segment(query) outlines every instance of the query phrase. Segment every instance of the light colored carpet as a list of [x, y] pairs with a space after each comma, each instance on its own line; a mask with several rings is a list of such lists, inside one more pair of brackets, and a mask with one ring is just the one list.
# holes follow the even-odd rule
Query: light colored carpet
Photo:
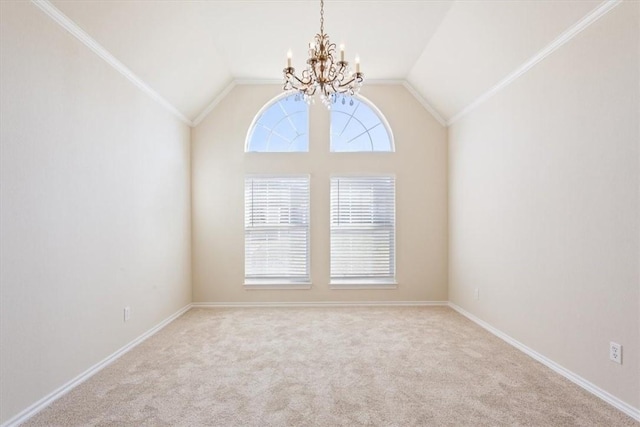
[[447, 307], [341, 307], [337, 308], [290, 308], [192, 309], [161, 331], [32, 418], [25, 426], [447, 426], [524, 425], [547, 426], [615, 426], [638, 425], [635, 421], [482, 329]]

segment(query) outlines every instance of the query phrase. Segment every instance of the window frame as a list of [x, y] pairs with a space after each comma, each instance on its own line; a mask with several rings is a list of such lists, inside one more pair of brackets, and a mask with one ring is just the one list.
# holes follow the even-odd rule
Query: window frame
[[344, 155], [368, 153], [383, 154], [392, 154], [396, 152], [395, 139], [392, 129], [386, 117], [374, 103], [367, 98], [359, 94], [351, 96], [351, 97], [369, 107], [375, 114], [382, 124], [388, 136], [390, 145], [390, 151], [378, 151], [374, 150], [362, 151], [334, 151], [332, 141], [332, 128], [333, 124], [331, 118], [333, 112], [330, 108], [329, 127], [329, 153], [332, 155]]
[[[353, 173], [351, 174], [334, 174], [330, 175], [329, 186], [329, 288], [336, 290], [369, 289], [397, 289], [398, 284], [397, 279], [397, 179], [396, 174], [390, 173]], [[332, 200], [333, 180], [354, 178], [358, 179], [377, 178], [391, 178], [393, 182], [393, 240], [392, 244], [393, 260], [392, 277], [384, 278], [368, 278], [362, 277], [350, 279], [344, 278], [334, 278], [332, 275], [332, 258], [333, 220], [332, 215], [333, 205]]]
[[306, 104], [307, 126], [306, 132], [307, 138], [307, 151], [255, 151], [249, 150], [252, 137], [259, 120], [266, 111], [282, 100], [290, 96], [296, 96], [295, 92], [290, 91], [280, 93], [265, 103], [255, 115], [250, 125], [249, 125], [244, 144], [244, 154], [262, 155], [267, 154], [307, 154], [310, 152], [311, 136], [310, 132], [311, 126], [311, 121], [310, 106], [303, 101], [298, 101]]
[[[281, 289], [310, 289], [312, 285], [311, 276], [311, 180], [310, 174], [253, 174], [249, 173], [244, 175], [244, 207], [243, 211], [244, 231], [244, 241], [243, 262], [244, 270], [243, 285], [245, 289], [250, 290]], [[282, 225], [268, 226], [264, 228], [279, 228], [283, 229], [306, 228], [306, 270], [307, 276], [301, 279], [293, 278], [288, 279], [286, 276], [274, 278], [247, 278], [247, 271], [246, 267], [247, 257], [247, 234], [246, 217], [247, 213], [246, 192], [246, 187], [247, 179], [286, 179], [289, 178], [304, 178], [307, 182], [306, 207], [307, 210], [306, 215], [307, 220], [306, 225], [301, 226], [291, 225], [286, 226]]]

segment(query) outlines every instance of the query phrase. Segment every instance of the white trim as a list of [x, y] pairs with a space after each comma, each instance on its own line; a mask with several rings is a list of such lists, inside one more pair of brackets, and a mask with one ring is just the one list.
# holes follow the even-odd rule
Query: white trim
[[284, 79], [236, 79], [234, 84], [241, 85], [275, 85], [284, 86]]
[[192, 126], [195, 127], [199, 125], [213, 110], [231, 91], [237, 84], [237, 80], [232, 80], [207, 106], [193, 121]]
[[[340, 211], [340, 180], [350, 181], [358, 181], [369, 180], [370, 183], [377, 180], [384, 181], [392, 180], [392, 200], [390, 200], [393, 211], [393, 221], [392, 225], [386, 224], [377, 224], [373, 223], [365, 229], [360, 229], [364, 232], [372, 232], [379, 229], [393, 232], [392, 246], [389, 254], [392, 259], [392, 271], [388, 271], [389, 274], [384, 277], [367, 276], [356, 277], [349, 278], [336, 273], [334, 277], [333, 264], [333, 249], [330, 250], [330, 280], [329, 285], [331, 290], [344, 289], [397, 289], [397, 198], [396, 173], [369, 174], [369, 173], [362, 174], [345, 173], [347, 174], [330, 174], [329, 204], [330, 214], [330, 241], [333, 241], [334, 231], [340, 234], [339, 230], [334, 228], [333, 218], [336, 207], [334, 204], [334, 181], [338, 180], [337, 209], [339, 215]], [[345, 227], [345, 231], [354, 230], [349, 227]], [[329, 244], [333, 247], [333, 243]]]
[[[254, 151], [248, 151], [251, 137], [258, 121], [264, 113], [278, 102], [283, 99], [290, 96], [295, 95], [296, 91], [291, 90], [289, 91], [282, 91], [265, 103], [255, 115], [246, 133], [244, 144], [244, 154], [254, 153], [258, 153], [262, 154], [267, 153], [288, 153], [286, 152]], [[307, 134], [310, 136], [309, 105], [307, 105], [307, 127], [308, 125]], [[307, 151], [291, 152], [292, 153], [309, 153], [309, 146], [307, 146]]]
[[195, 302], [187, 305], [129, 343], [54, 391], [33, 404], [3, 423], [0, 427], [16, 427], [25, 422], [49, 405], [138, 345], [159, 331], [191, 308], [239, 308], [322, 307], [410, 307], [437, 306], [448, 306], [504, 341], [613, 406], [636, 420], [640, 421], [640, 409], [633, 407], [583, 378], [552, 361], [451, 302], [445, 301], [326, 301], [324, 302]]
[[43, 11], [52, 19], [74, 36], [87, 47], [95, 53], [136, 86], [159, 104], [164, 107], [178, 118], [189, 126], [193, 126], [193, 123], [168, 101], [159, 94], [136, 75], [75, 23], [58, 9], [48, 0], [31, 0], [32, 3]]
[[640, 421], [640, 409], [635, 408], [581, 377], [533, 350], [453, 303], [444, 301], [327, 301], [325, 302], [195, 302], [187, 305], [126, 345], [73, 379], [44, 397], [2, 424], [1, 427], [16, 427], [35, 415], [49, 405], [138, 345], [159, 331], [171, 322], [192, 308], [250, 308], [261, 307], [266, 308], [297, 307], [397, 307], [448, 306], [504, 341], [566, 378], [633, 418]]
[[366, 307], [375, 306], [379, 307], [414, 306], [448, 306], [448, 301], [322, 301], [318, 302], [196, 302], [192, 303], [192, 308], [245, 308], [266, 307], [270, 308], [293, 307]]
[[25, 422], [52, 403], [106, 367], [144, 341], [159, 331], [167, 325], [190, 309], [193, 304], [189, 304], [178, 311], [110, 355], [41, 399], [31, 405], [5, 422], [1, 427], [15, 427]]
[[277, 283], [268, 283], [264, 284], [252, 283], [244, 283], [243, 286], [245, 290], [301, 290], [308, 290], [312, 288], [312, 284], [310, 283], [291, 284]]
[[[343, 155], [345, 154], [356, 153], [360, 154], [364, 152], [369, 153], [378, 153], [387, 154], [396, 152], [395, 143], [395, 139], [393, 131], [386, 117], [376, 105], [370, 100], [366, 97], [358, 93], [352, 97], [363, 103], [371, 109], [377, 116], [385, 128], [389, 137], [391, 147], [391, 151], [356, 151], [352, 152], [344, 151], [333, 151], [331, 144], [331, 135], [330, 138], [330, 148], [329, 152], [332, 154]], [[330, 134], [331, 132], [331, 125], [330, 127]]]
[[395, 278], [379, 279], [346, 279], [343, 278], [339, 279], [334, 279], [330, 280], [329, 285], [330, 289], [340, 290], [347, 289], [397, 289], [398, 284]]
[[550, 359], [530, 348], [470, 313], [450, 301], [448, 305], [459, 313], [501, 339], [564, 377], [613, 406], [624, 413], [637, 420], [640, 421], [640, 409], [635, 408], [585, 379], [560, 365]]
[[312, 175], [309, 173], [295, 173], [291, 174], [283, 173], [247, 173], [243, 176], [246, 178], [306, 178], [310, 179]]
[[408, 81], [404, 80], [402, 85], [437, 121], [444, 127], [448, 126], [447, 122], [437, 110], [422, 96], [418, 93]]
[[365, 79], [364, 83], [363, 84], [374, 86], [396, 85], [404, 85], [407, 81], [403, 79]]
[[451, 117], [447, 123], [448, 127], [486, 101], [498, 92], [503, 89], [528, 71], [539, 62], [544, 59], [566, 43], [590, 25], [623, 1], [621, 0], [607, 0], [601, 4], [579, 21], [564, 32], [544, 48], [519, 67], [456, 114]]
[[374, 284], [370, 283], [366, 284], [346, 284], [330, 283], [329, 289], [334, 290], [393, 290], [398, 288], [398, 284]]

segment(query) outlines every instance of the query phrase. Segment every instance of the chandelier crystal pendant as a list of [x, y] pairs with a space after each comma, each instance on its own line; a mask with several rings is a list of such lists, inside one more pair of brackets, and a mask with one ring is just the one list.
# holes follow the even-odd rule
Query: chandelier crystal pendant
[[287, 54], [287, 67], [283, 69], [284, 77], [284, 91], [296, 91], [306, 102], [310, 103], [314, 94], [319, 91], [323, 104], [329, 107], [331, 103], [337, 100], [338, 95], [352, 96], [358, 93], [364, 80], [364, 75], [360, 71], [359, 56], [355, 58], [355, 72], [351, 73], [349, 64], [344, 58], [344, 45], [340, 45], [340, 60], [335, 60], [336, 45], [330, 42], [328, 35], [324, 33], [324, 0], [320, 0], [320, 32], [315, 35], [313, 42], [309, 43], [309, 58], [306, 62], [307, 66], [299, 77], [295, 75], [295, 70], [292, 66], [292, 53], [290, 49]]

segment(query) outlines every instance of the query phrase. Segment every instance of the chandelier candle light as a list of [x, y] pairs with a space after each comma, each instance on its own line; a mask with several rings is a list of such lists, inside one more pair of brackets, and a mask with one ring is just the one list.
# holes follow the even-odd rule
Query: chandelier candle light
[[331, 102], [335, 102], [338, 95], [352, 96], [358, 93], [364, 80], [364, 75], [360, 71], [360, 61], [358, 56], [355, 57], [355, 72], [351, 74], [349, 64], [345, 59], [345, 48], [343, 44], [340, 45], [340, 60], [336, 61], [334, 57], [336, 50], [336, 45], [330, 42], [328, 35], [324, 33], [324, 0], [320, 0], [320, 33], [316, 34], [313, 42], [309, 43], [309, 57], [306, 69], [302, 71], [301, 77], [295, 76], [295, 70], [292, 66], [292, 50], [287, 51], [287, 67], [283, 70], [285, 83], [283, 89], [287, 91], [297, 91], [305, 101], [310, 102], [318, 89], [323, 103], [329, 108]]

